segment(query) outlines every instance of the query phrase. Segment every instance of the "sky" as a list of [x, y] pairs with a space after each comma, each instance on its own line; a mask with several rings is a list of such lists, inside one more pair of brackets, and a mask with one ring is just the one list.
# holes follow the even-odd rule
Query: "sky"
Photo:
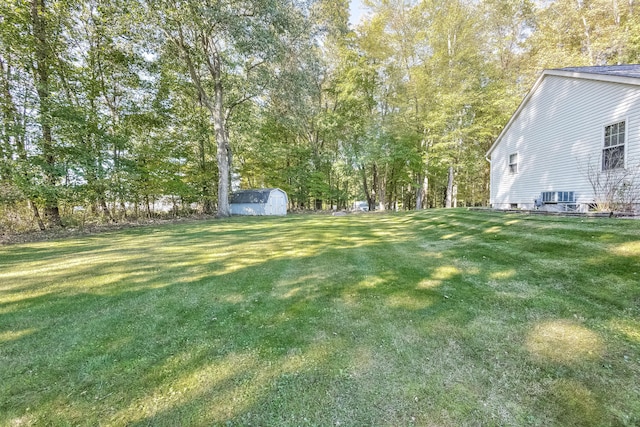
[[361, 0], [350, 0], [350, 18], [349, 23], [350, 21], [351, 26], [356, 26], [364, 15], [365, 13], [364, 7]]

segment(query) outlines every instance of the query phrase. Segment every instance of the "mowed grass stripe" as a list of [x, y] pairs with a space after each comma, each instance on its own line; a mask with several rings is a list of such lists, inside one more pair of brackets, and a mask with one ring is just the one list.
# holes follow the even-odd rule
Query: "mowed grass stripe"
[[246, 218], [133, 229], [91, 237], [0, 248], [0, 425], [599, 425], [636, 425], [640, 423], [640, 222], [604, 219], [546, 218], [456, 210], [345, 216], [291, 216], [284, 218]]

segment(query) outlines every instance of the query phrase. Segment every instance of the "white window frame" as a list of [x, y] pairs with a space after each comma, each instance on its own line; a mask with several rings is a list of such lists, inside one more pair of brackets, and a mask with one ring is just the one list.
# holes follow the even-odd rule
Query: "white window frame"
[[[612, 171], [626, 168], [627, 152], [628, 118], [622, 118], [622, 119], [606, 124], [602, 127], [602, 139], [601, 162], [601, 171], [604, 172]], [[607, 162], [611, 162], [611, 160], [607, 161], [606, 153], [610, 151], [619, 150], [620, 148], [622, 152], [622, 160], [621, 165], [616, 162], [616, 167], [605, 167]], [[622, 142], [620, 142], [620, 131], [607, 137], [607, 128], [609, 128], [620, 124], [624, 124], [622, 131]], [[616, 141], [608, 141], [608, 138], [614, 137], [615, 135]]]
[[[519, 161], [519, 152], [516, 152], [508, 154], [508, 170], [510, 174], [517, 174], [519, 169], [518, 167]], [[511, 161], [513, 156], [515, 156], [515, 162]]]
[[545, 191], [541, 193], [540, 200], [545, 204], [554, 204], [561, 203], [565, 204], [570, 203], [576, 203], [576, 191]]

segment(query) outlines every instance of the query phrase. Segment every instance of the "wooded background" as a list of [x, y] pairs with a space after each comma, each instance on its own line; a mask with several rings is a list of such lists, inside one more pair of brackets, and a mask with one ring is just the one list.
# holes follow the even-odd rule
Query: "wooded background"
[[246, 188], [278, 187], [288, 192], [291, 209], [345, 209], [355, 200], [367, 200], [371, 209], [410, 209], [447, 206], [479, 206], [488, 204], [488, 164], [483, 156], [544, 68], [640, 62], [640, 7], [632, 0], [369, 0], [367, 17], [356, 28], [350, 28], [348, 0], [1, 0], [0, 13], [0, 226], [9, 229], [69, 225], [89, 217], [102, 222], [161, 214], [153, 204], [161, 199], [170, 205], [172, 216], [196, 211], [228, 216], [228, 196], [232, 183]]

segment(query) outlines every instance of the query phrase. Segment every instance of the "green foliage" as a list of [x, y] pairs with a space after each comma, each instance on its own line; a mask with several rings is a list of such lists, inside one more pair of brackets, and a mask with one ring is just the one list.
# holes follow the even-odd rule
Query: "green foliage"
[[545, 68], [553, 68], [568, 66], [614, 64], [626, 61], [637, 62], [637, 51], [638, 47], [635, 30], [640, 22], [636, 5], [632, 2], [624, 2], [601, 0], [572, 1], [568, 0], [558, 0], [537, 11], [536, 30], [528, 40], [532, 54], [538, 66]]
[[543, 68], [640, 61], [640, 20], [633, 2], [599, 0], [538, 2], [527, 0], [432, 0], [368, 2], [369, 16], [354, 28], [349, 28], [347, 0], [319, 0], [310, 3], [263, 0], [248, 3], [191, 0], [178, 4], [163, 0], [133, 1], [11, 0], [0, 2], [0, 184], [5, 189], [1, 204], [9, 211], [13, 200], [32, 207], [36, 223], [41, 209], [55, 226], [56, 211], [75, 204], [108, 220], [143, 209], [149, 200], [171, 195], [208, 213], [223, 205], [233, 176], [244, 187], [280, 187], [289, 193], [292, 208], [315, 206], [346, 208], [352, 201], [367, 199], [373, 207], [413, 209], [424, 206], [441, 206], [446, 198], [449, 169], [453, 168], [458, 205], [481, 205], [487, 203], [488, 169], [484, 154]]

